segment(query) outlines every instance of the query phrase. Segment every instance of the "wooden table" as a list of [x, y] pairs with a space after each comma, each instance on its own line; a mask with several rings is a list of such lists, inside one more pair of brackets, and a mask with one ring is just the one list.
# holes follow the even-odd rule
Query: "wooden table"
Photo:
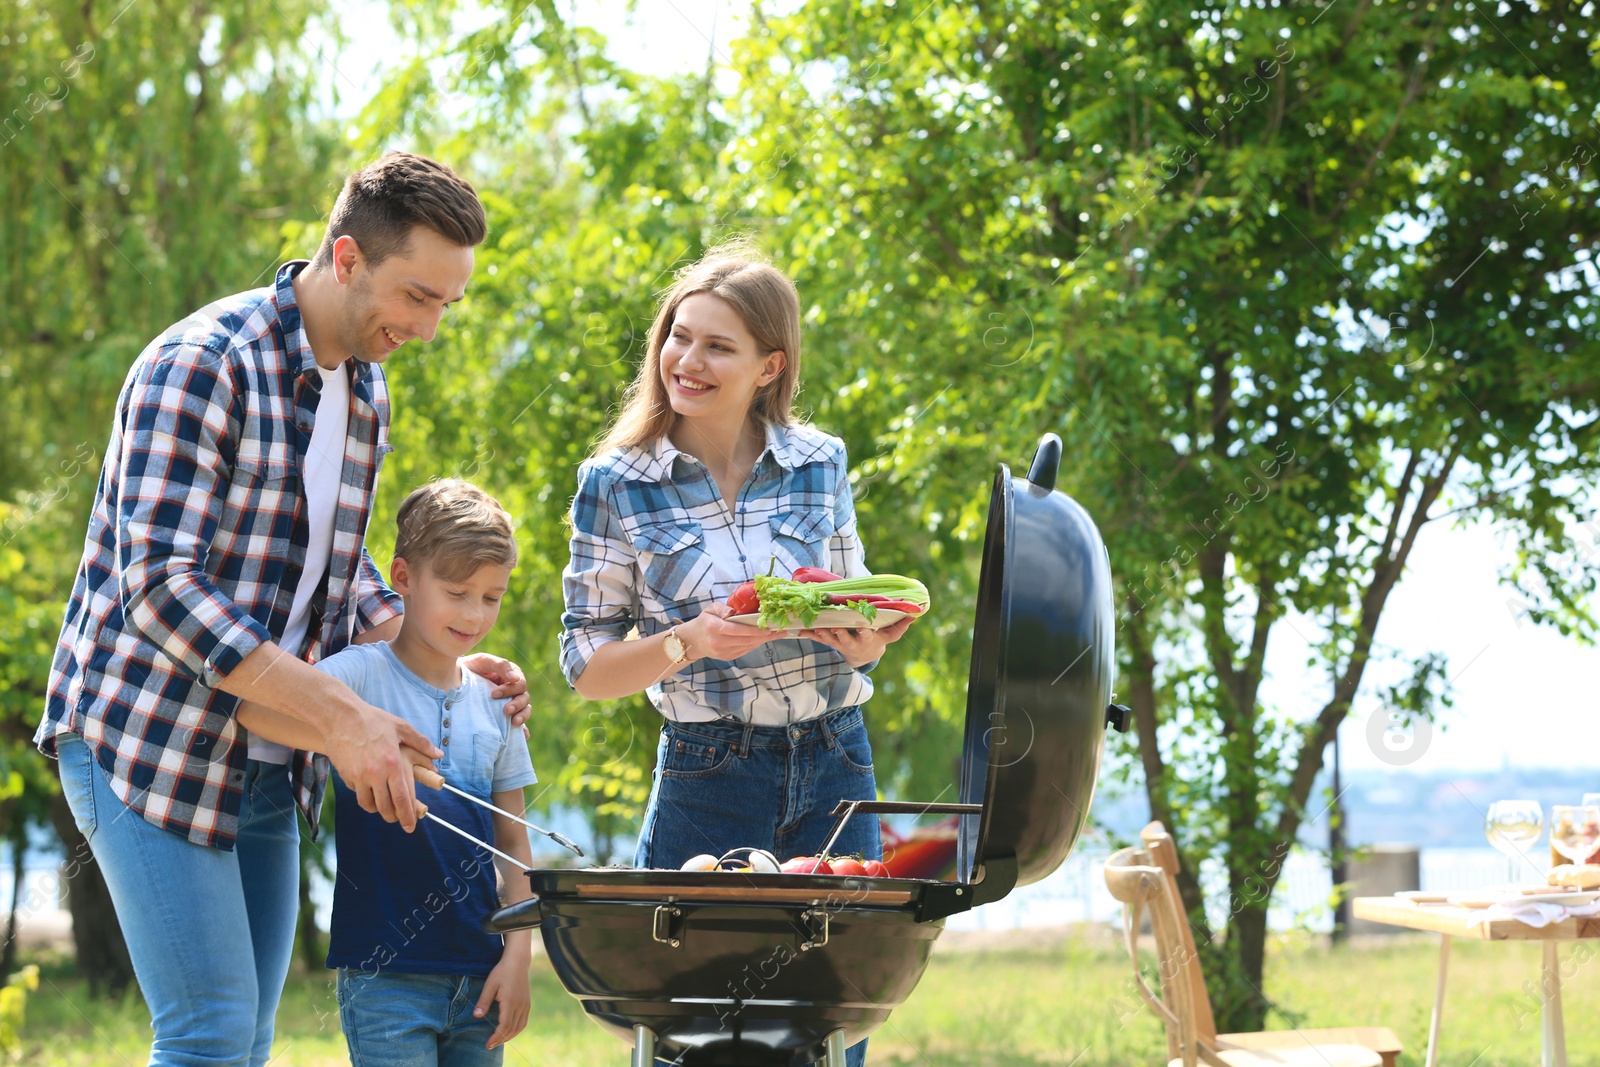
[[1569, 918], [1538, 929], [1508, 917], [1472, 924], [1470, 920], [1482, 910], [1438, 904], [1419, 904], [1409, 899], [1392, 897], [1358, 897], [1353, 900], [1354, 917], [1397, 926], [1442, 934], [1439, 969], [1425, 1067], [1435, 1067], [1451, 939], [1456, 936], [1484, 941], [1538, 941], [1543, 943], [1541, 1000], [1543, 1067], [1567, 1067], [1561, 1003], [1558, 946], [1563, 941], [1600, 938], [1600, 916]]

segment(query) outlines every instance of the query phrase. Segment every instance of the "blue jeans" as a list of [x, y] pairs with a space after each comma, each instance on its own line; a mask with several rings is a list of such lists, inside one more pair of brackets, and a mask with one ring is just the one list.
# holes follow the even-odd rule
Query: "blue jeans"
[[499, 1005], [494, 1003], [481, 1019], [471, 1013], [483, 991], [486, 978], [338, 970], [337, 993], [340, 1020], [353, 1067], [500, 1067], [505, 1047], [485, 1048], [498, 1023]]
[[287, 766], [248, 761], [236, 845], [233, 852], [198, 845], [149, 823], [117, 799], [86, 743], [75, 735], [58, 737], [59, 771], [65, 798], [105, 877], [145, 1001], [151, 1012], [154, 1035], [149, 1067], [210, 1067], [265, 1064], [270, 1055], [274, 1018], [289, 965], [298, 910], [299, 850], [296, 811]]
[[[703, 853], [717, 855], [735, 847], [752, 846], [771, 850], [779, 860], [818, 853], [834, 820], [829, 813], [839, 801], [877, 799], [870, 743], [859, 707], [854, 706], [785, 727], [748, 726], [725, 721], [664, 724], [659, 742], [653, 786], [635, 856], [635, 867], [678, 868], [688, 859]], [[865, 858], [882, 859], [878, 817], [857, 815], [831, 849], [834, 855], [860, 854]], [[848, 1067], [863, 1067], [867, 1041], [848, 1048]]]

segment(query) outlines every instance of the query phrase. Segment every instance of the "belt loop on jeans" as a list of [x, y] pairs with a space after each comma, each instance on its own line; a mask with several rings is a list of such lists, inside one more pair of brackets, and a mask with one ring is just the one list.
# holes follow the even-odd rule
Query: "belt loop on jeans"
[[754, 732], [756, 728], [754, 722], [745, 722], [738, 746], [738, 753], [741, 758], [748, 758], [752, 752]]
[[834, 713], [828, 713], [818, 718], [817, 723], [825, 745], [826, 749], [831, 750], [836, 747], [836, 736], [830, 721]]

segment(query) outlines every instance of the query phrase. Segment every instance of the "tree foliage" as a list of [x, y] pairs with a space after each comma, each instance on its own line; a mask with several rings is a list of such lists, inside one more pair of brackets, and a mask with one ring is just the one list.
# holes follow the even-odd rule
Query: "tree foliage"
[[[924, 577], [936, 609], [878, 669], [870, 715], [881, 779], [894, 795], [932, 799], [953, 788], [986, 490], [996, 461], [1024, 462], [1044, 431], [1065, 439], [1062, 485], [1093, 513], [1113, 551], [1124, 689], [1139, 727], [1117, 763], [1184, 845], [1183, 884], [1224, 1026], [1252, 1030], [1269, 1004], [1261, 980], [1267, 903], [1309, 808], [1325, 746], [1359, 693], [1378, 691], [1376, 628], [1425, 522], [1488, 517], [1523, 534], [1516, 580], [1526, 612], [1571, 634], [1591, 634], [1592, 553], [1574, 551], [1568, 532], [1596, 478], [1596, 108], [1600, 95], [1588, 7], [1446, 0], [1177, 4], [1166, 0], [899, 4], [813, 0], [782, 15], [757, 4], [749, 32], [702, 74], [658, 80], [615, 67], [599, 35], [563, 20], [552, 3], [478, 5], [467, 33], [457, 4], [408, 0], [392, 10], [406, 50], [343, 143], [313, 119], [305, 4], [194, 10], [145, 0], [110, 27], [28, 6], [0, 16], [8, 66], [40, 86], [88, 40], [95, 53], [0, 151], [7, 302], [0, 310], [0, 370], [7, 392], [0, 501], [24, 511], [46, 581], [65, 583], [90, 479], [52, 477], [81, 440], [96, 454], [122, 370], [155, 329], [215, 295], [259, 283], [274, 254], [310, 252], [340, 167], [395, 146], [439, 155], [483, 192], [492, 226], [468, 294], [432, 345], [391, 362], [396, 420], [371, 545], [386, 559], [398, 499], [425, 479], [457, 473], [494, 491], [519, 519], [524, 561], [490, 647], [522, 662], [532, 681], [541, 806], [578, 805], [607, 846], [627, 847], [648, 786], [655, 720], [643, 699], [589, 705], [568, 690], [555, 665], [572, 478], [636, 367], [655, 301], [674, 269], [733, 232], [754, 233], [797, 282], [805, 311], [804, 410], [848, 443], [870, 566]], [[1262, 697], [1270, 639], [1288, 618], [1313, 621], [1326, 689], [1272, 704]], [[43, 636], [0, 653], [0, 672], [35, 681], [63, 596], [17, 585], [0, 626]], [[1425, 656], [1382, 699], [1424, 717], [1447, 695], [1439, 659]], [[1217, 930], [1205, 916], [1197, 868], [1204, 856], [1224, 865], [1230, 900]], [[51, 524], [36, 519], [58, 481], [67, 485]], [[8, 721], [38, 715], [33, 696], [5, 705]]]

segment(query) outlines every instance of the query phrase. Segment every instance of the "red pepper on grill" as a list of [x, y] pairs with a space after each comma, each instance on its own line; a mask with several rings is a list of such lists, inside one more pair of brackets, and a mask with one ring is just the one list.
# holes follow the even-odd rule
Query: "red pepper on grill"
[[818, 583], [843, 580], [843, 576], [839, 575], [818, 567], [800, 567], [793, 572], [792, 581], [803, 583]]

